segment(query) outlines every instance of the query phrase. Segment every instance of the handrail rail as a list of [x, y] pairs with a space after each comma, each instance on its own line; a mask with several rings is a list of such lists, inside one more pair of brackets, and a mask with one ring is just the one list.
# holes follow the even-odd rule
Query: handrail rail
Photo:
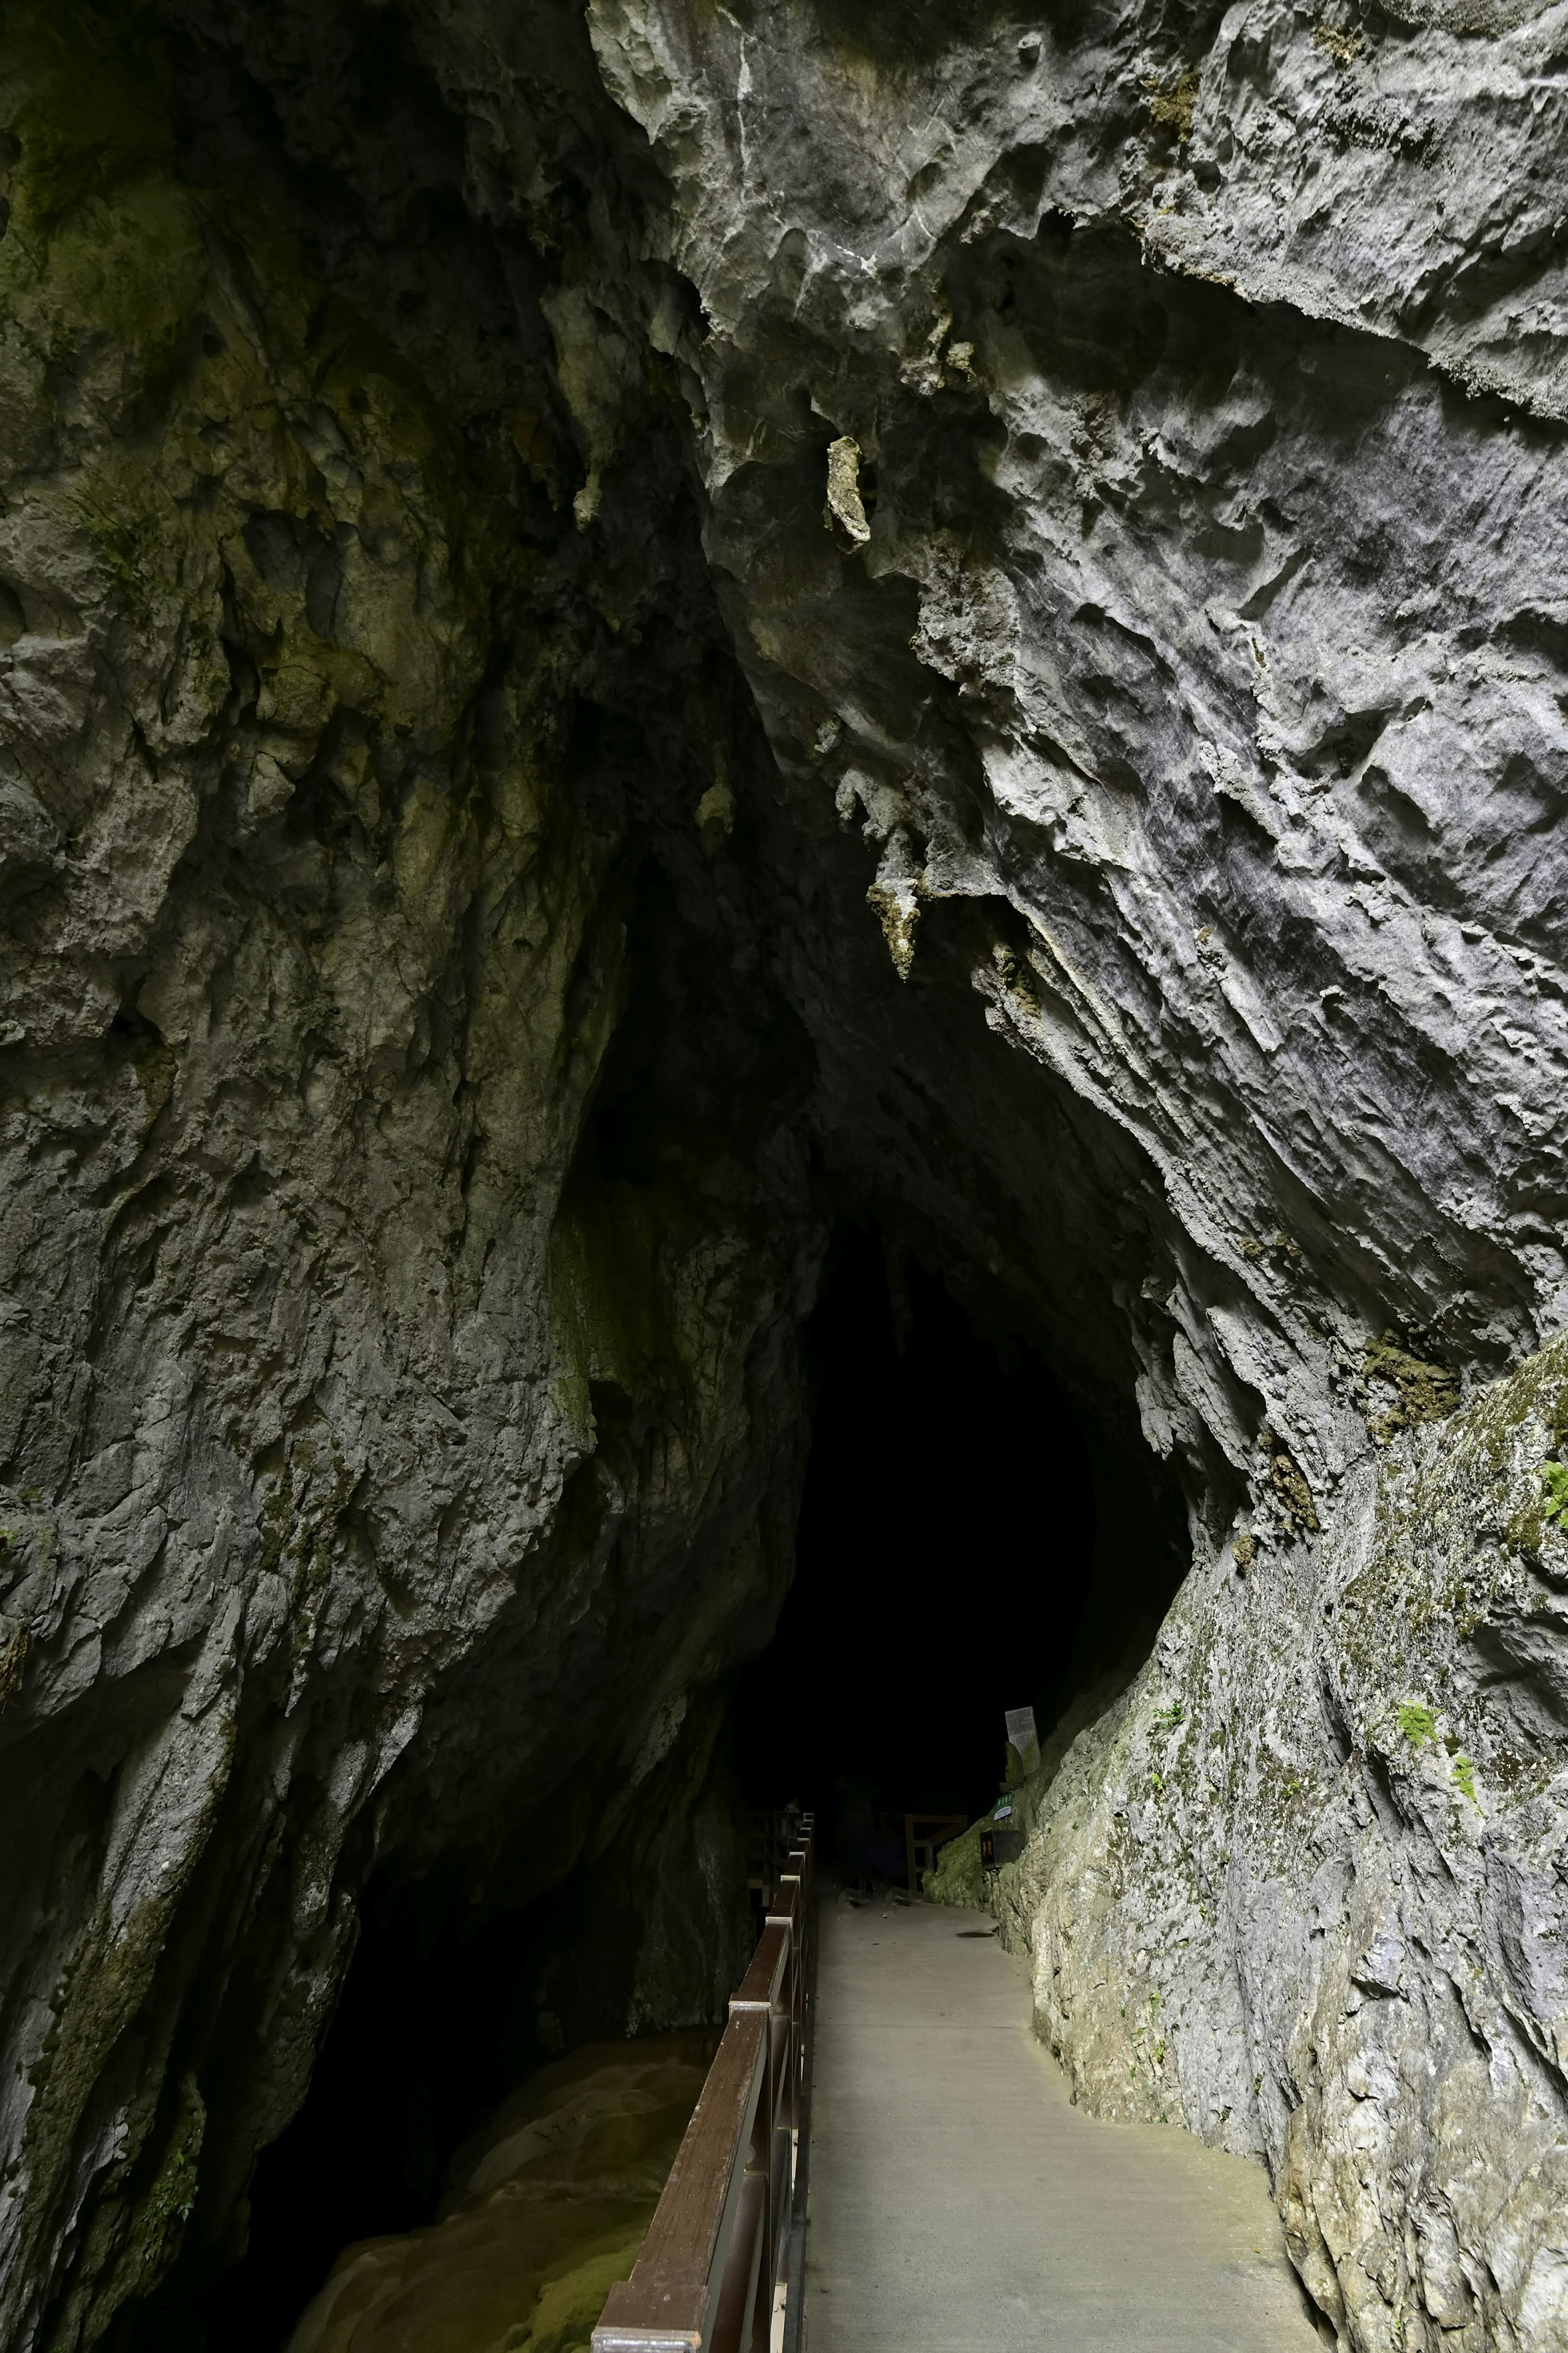
[[781, 2333], [796, 2189], [805, 2182], [799, 2137], [809, 2054], [812, 1817], [805, 1815], [765, 1914], [764, 1927], [742, 1983], [730, 2000], [728, 2022], [629, 2280], [613, 2285], [592, 2338], [594, 2353], [770, 2353]]

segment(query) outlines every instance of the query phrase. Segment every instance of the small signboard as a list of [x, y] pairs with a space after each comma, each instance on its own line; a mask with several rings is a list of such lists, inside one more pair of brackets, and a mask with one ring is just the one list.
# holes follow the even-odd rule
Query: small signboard
[[982, 1828], [980, 1838], [980, 1855], [983, 1870], [991, 1871], [1005, 1863], [1016, 1862], [1021, 1858], [1024, 1846], [1023, 1831], [987, 1826]]

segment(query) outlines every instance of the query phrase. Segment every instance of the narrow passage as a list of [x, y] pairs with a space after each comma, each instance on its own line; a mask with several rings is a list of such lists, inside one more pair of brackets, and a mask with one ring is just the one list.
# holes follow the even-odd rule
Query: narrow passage
[[983, 1934], [984, 1915], [942, 1907], [869, 1905], [859, 1912], [825, 1901], [821, 1922], [807, 2230], [805, 2353], [1316, 2353], [1321, 2342], [1305, 2312], [1260, 2168], [1208, 2148], [1173, 2126], [1102, 2124], [1071, 2106], [1062, 2073], [1031, 2033], [1026, 1968]]

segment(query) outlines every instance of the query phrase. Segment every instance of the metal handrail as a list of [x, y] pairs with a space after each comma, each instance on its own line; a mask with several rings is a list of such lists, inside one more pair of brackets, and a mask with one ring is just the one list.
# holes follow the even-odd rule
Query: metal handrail
[[729, 2005], [729, 2021], [629, 2280], [613, 2285], [592, 2339], [594, 2353], [769, 2353], [782, 2329], [797, 2187], [805, 2188], [800, 2137], [809, 2057], [812, 1817], [806, 1814], [779, 1880], [752, 1963]]

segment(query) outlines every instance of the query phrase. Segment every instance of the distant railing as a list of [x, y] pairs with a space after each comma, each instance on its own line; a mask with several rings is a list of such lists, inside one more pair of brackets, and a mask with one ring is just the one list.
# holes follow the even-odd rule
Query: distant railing
[[802, 1841], [803, 1824], [809, 1820], [796, 1805], [779, 1810], [752, 1810], [747, 1817], [745, 1833], [747, 1879], [760, 1922], [773, 1904], [774, 1895], [790, 1856]]
[[613, 2286], [593, 2337], [594, 2353], [778, 2353], [784, 2338], [787, 2291], [800, 2269], [790, 2264], [792, 2225], [804, 2182], [810, 2031], [812, 1816], [800, 1816], [799, 1844], [784, 1858], [752, 1961], [729, 2006], [728, 2023], [629, 2280]]

